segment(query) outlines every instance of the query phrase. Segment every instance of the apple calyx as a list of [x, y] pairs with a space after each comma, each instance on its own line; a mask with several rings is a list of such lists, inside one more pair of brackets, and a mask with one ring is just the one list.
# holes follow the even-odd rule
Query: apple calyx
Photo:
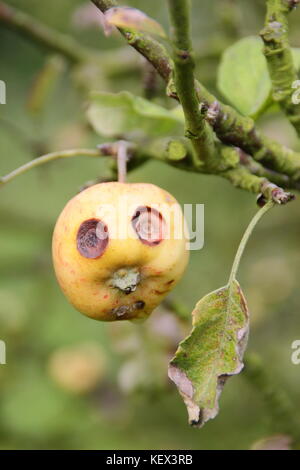
[[140, 272], [137, 267], [122, 267], [114, 273], [112, 277], [109, 281], [109, 286], [117, 288], [127, 295], [135, 291], [141, 279]]

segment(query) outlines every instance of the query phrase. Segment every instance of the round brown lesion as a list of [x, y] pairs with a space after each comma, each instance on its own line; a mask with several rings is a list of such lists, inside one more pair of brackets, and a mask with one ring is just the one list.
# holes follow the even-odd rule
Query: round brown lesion
[[83, 221], [78, 230], [76, 239], [77, 243], [77, 248], [80, 254], [86, 258], [93, 259], [99, 258], [103, 254], [107, 247], [109, 240], [109, 236], [108, 229], [105, 223], [98, 219], [93, 218]]
[[136, 209], [135, 213], [132, 218], [131, 222], [134, 229], [139, 238], [142, 243], [151, 246], [155, 246], [159, 244], [163, 241], [165, 233], [166, 228], [166, 224], [164, 219], [161, 213], [157, 210], [148, 206], [141, 206]]
[[135, 302], [134, 306], [133, 306], [135, 310], [139, 310], [144, 308], [145, 306], [145, 302], [141, 300], [140, 300], [136, 302]]
[[111, 310], [109, 313], [119, 318], [120, 319], [127, 319], [131, 318], [135, 316], [137, 311], [139, 311], [143, 310], [145, 306], [145, 302], [143, 300], [139, 300], [132, 304], [126, 305], [121, 305]]

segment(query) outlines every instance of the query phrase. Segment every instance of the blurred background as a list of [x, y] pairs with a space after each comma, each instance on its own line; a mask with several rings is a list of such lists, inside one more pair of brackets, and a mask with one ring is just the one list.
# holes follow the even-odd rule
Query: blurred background
[[[179, 341], [189, 331], [191, 311], [198, 298], [226, 283], [234, 254], [244, 229], [256, 210], [255, 196], [234, 188], [221, 178], [185, 173], [157, 162], [149, 162], [128, 174], [131, 182], [152, 182], [171, 192], [182, 203], [201, 203], [205, 205], [205, 247], [199, 251], [192, 251], [190, 263], [184, 278], [168, 298], [177, 307], [177, 314], [171, 311], [170, 302], [159, 307], [148, 322], [141, 327], [128, 322], [111, 324], [99, 323], [82, 316], [67, 303], [55, 280], [51, 258], [51, 236], [56, 219], [66, 203], [87, 181], [111, 175], [109, 165], [100, 159], [76, 158], [49, 164], [19, 177], [0, 190], [0, 338], [7, 343], [7, 365], [0, 365], [0, 449], [246, 449], [262, 438], [285, 431], [272, 416], [272, 412], [245, 373], [230, 380], [222, 393], [220, 415], [200, 430], [188, 427], [185, 407], [173, 384], [167, 379], [167, 364]], [[41, 2], [37, 0], [9, 0], [8, 4], [23, 10], [56, 30], [72, 35], [83, 45], [103, 52], [103, 61], [97, 68], [72, 66], [64, 59], [0, 25], [0, 79], [7, 83], [7, 104], [0, 107], [0, 176], [46, 152], [77, 147], [92, 147], [102, 141], [88, 126], [85, 116], [86, 84], [95, 89], [113, 91], [128, 90], [170, 108], [175, 104], [165, 97], [162, 81], [155, 79], [141, 58], [127, 47], [117, 34], [105, 35], [96, 10], [83, 0]], [[294, 416], [299, 419], [300, 366], [291, 364], [292, 342], [300, 338], [299, 304], [300, 230], [299, 199], [268, 214], [258, 226], [247, 248], [240, 270], [239, 277], [251, 311], [251, 331], [248, 351], [259, 355], [275, 387], [288, 395], [294, 409]], [[265, 1], [202, 0], [193, 4], [193, 30], [198, 76], [216, 94], [216, 69], [223, 49], [238, 38], [257, 33], [263, 26]], [[295, 148], [299, 145], [293, 131], [280, 114], [270, 114], [258, 123], [266, 133]], [[141, 9], [168, 27], [166, 3], [159, 0], [130, 0], [130, 5]], [[291, 40], [294, 46], [300, 46], [300, 8], [291, 18]]]

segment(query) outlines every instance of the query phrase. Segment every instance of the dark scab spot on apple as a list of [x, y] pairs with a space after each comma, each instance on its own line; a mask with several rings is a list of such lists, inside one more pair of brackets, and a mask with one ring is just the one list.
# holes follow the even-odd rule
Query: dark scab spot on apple
[[117, 317], [121, 317], [129, 313], [130, 311], [130, 307], [128, 306], [123, 305], [114, 309], [113, 312]]
[[115, 308], [110, 311], [111, 314], [116, 316], [120, 318], [123, 317], [127, 318], [129, 316], [133, 314], [136, 310], [140, 310], [144, 308], [145, 306], [145, 302], [141, 300], [129, 305], [122, 305]]
[[86, 258], [93, 259], [99, 258], [104, 252], [108, 244], [109, 240], [108, 228], [101, 220], [97, 219], [88, 219], [81, 224], [78, 230], [77, 235], [77, 248], [81, 255]]
[[163, 217], [159, 211], [154, 208], [147, 206], [141, 206], [136, 209], [135, 213], [132, 218], [132, 225], [140, 240], [144, 244], [151, 246], [155, 246], [159, 244], [163, 241], [165, 233], [165, 221]]
[[135, 301], [134, 308], [137, 309], [143, 309], [145, 306], [145, 302], [141, 300], [136, 302]]
[[134, 286], [129, 286], [124, 289], [124, 293], [127, 295], [128, 295], [133, 292], [135, 291], [136, 287], [137, 286], [132, 285]]

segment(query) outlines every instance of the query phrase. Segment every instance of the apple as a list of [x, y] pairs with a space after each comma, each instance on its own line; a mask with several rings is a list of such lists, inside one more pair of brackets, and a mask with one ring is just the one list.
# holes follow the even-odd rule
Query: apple
[[145, 319], [179, 281], [187, 265], [189, 256], [187, 228], [181, 208], [173, 196], [164, 190], [152, 184], [109, 182], [95, 185], [84, 190], [69, 201], [58, 218], [53, 235], [53, 259], [56, 276], [62, 290], [69, 301], [77, 310], [91, 318], [104, 321]]

